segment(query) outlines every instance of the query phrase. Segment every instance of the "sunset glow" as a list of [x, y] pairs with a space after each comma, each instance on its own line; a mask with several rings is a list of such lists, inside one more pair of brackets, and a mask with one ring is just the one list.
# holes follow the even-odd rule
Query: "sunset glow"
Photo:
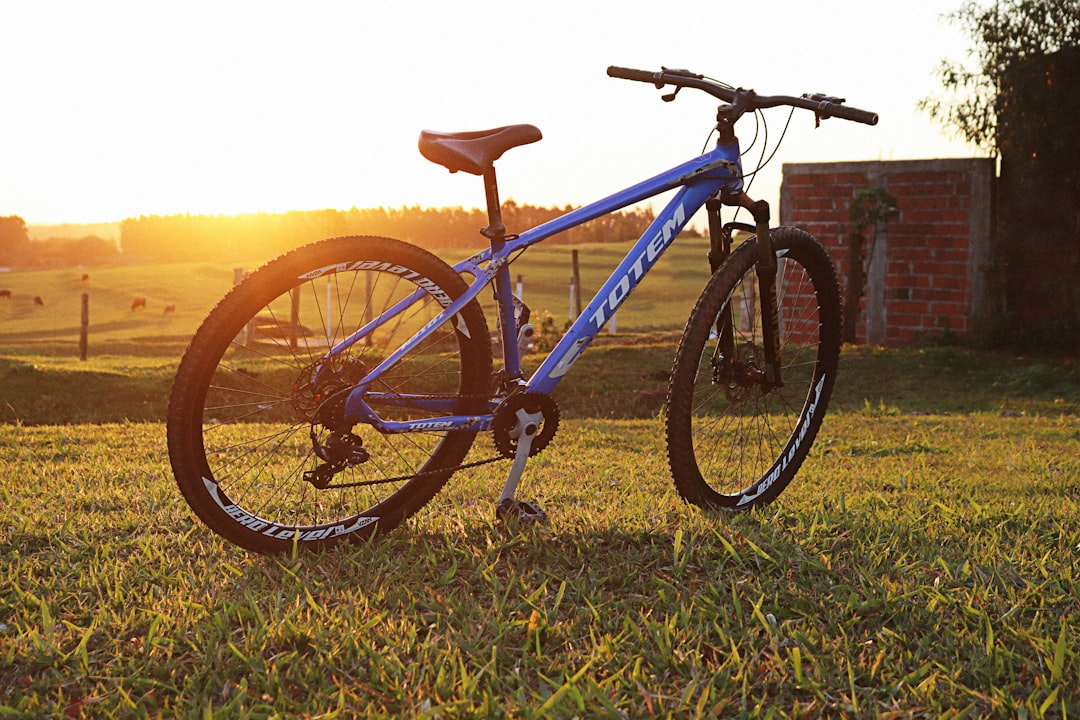
[[[782, 162], [972, 156], [971, 148], [948, 141], [914, 103], [938, 89], [932, 71], [941, 56], [963, 58], [965, 41], [938, 16], [950, 8], [935, 0], [918, 0], [885, 12], [882, 3], [780, 0], [729, 5], [694, 1], [659, 4], [606, 0], [597, 3], [435, 2], [194, 2], [163, 4], [118, 0], [89, 3], [49, 1], [4, 4], [0, 21], [10, 31], [0, 49], [5, 100], [0, 119], [0, 216], [19, 215], [29, 223], [108, 222], [150, 214], [210, 214], [407, 205], [472, 207], [482, 203], [481, 185], [475, 176], [454, 175], [423, 160], [415, 149], [420, 129], [463, 130], [527, 121], [540, 127], [546, 138], [537, 145], [516, 149], [499, 163], [502, 196], [542, 205], [583, 204], [682, 161], [702, 150], [712, 122], [712, 102], [688, 92], [666, 105], [650, 87], [606, 78], [608, 64], [645, 68], [686, 67], [768, 93], [829, 92], [882, 115], [876, 129], [831, 120], [815, 132], [812, 117], [797, 115], [777, 160], [757, 179], [756, 192], [774, 200]], [[778, 139], [787, 114], [770, 115], [770, 142]], [[762, 49], [751, 45], [767, 22], [772, 34]]]

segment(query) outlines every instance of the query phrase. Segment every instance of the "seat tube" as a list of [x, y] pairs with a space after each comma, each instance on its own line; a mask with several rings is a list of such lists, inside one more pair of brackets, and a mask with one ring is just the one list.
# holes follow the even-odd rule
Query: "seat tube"
[[509, 379], [518, 379], [522, 377], [520, 362], [520, 355], [517, 337], [517, 324], [513, 299], [513, 293], [509, 264], [505, 264], [497, 270], [494, 279], [494, 290], [500, 327], [500, 337], [503, 348], [504, 368]]
[[[500, 329], [500, 337], [503, 349], [504, 369], [510, 379], [521, 379], [520, 354], [517, 339], [517, 323], [514, 306], [509, 265], [504, 259], [501, 266], [497, 269], [493, 278], [494, 292]], [[496, 174], [493, 166], [488, 166], [483, 175], [488, 218], [488, 226], [480, 231], [490, 241], [493, 257], [498, 257], [504, 246], [507, 238], [506, 229], [501, 216], [501, 204], [498, 191]]]

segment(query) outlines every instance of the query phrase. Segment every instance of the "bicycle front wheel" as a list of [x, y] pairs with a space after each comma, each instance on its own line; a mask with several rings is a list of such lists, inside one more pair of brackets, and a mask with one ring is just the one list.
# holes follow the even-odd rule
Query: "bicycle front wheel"
[[799, 229], [784, 227], [771, 232], [778, 261], [776, 287], [781, 344], [780, 359], [782, 386], [774, 387], [766, 383], [760, 304], [757, 300], [756, 237], [739, 246], [711, 278], [691, 314], [677, 352], [667, 399], [667, 442], [670, 467], [678, 493], [687, 501], [700, 506], [739, 511], [773, 501], [787, 486], [803, 462], [820, 427], [833, 386], [839, 359], [841, 315], [838, 282], [827, 253], [811, 235]]
[[178, 369], [168, 411], [168, 445], [174, 474], [187, 503], [210, 528], [232, 542], [259, 552], [284, 552], [298, 544], [309, 547], [327, 546], [344, 538], [355, 540], [395, 526], [431, 499], [466, 455], [476, 432], [439, 430], [439, 416], [484, 413], [492, 365], [489, 335], [480, 305], [474, 301], [439, 326], [372, 385], [370, 406], [386, 421], [434, 418], [431, 431], [382, 435], [370, 425], [345, 420], [345, 399], [359, 381], [465, 291], [465, 282], [447, 264], [420, 248], [386, 238], [346, 237], [319, 242], [290, 252], [253, 273], [222, 300], [197, 331]]

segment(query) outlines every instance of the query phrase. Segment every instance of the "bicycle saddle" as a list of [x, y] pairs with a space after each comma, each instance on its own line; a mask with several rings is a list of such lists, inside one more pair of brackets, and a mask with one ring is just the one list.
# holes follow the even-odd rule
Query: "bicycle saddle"
[[542, 138], [540, 130], [534, 126], [526, 124], [518, 124], [488, 130], [450, 133], [425, 130], [421, 132], [418, 145], [422, 155], [430, 161], [447, 167], [452, 173], [460, 170], [482, 176], [504, 152], [514, 147], [535, 142]]

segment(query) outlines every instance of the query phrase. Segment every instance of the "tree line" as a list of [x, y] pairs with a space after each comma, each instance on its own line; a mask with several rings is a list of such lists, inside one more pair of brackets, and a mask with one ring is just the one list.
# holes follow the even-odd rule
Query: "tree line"
[[[210, 216], [192, 215], [148, 216], [125, 220], [121, 225], [121, 244], [124, 255], [150, 261], [165, 259], [186, 260], [231, 260], [273, 256], [307, 243], [327, 237], [364, 234], [390, 236], [430, 249], [479, 249], [487, 243], [478, 230], [487, 225], [486, 213], [480, 209], [448, 208], [413, 207], [310, 211], [232, 216]], [[564, 233], [551, 241], [575, 244], [620, 241], [638, 237], [654, 216], [650, 209], [632, 209], [610, 215]], [[560, 216], [573, 208], [540, 207], [507, 200], [503, 205], [503, 220], [510, 232], [526, 229]]]
[[91, 235], [75, 238], [55, 238], [44, 241], [31, 240], [24, 220], [17, 216], [0, 217], [0, 267], [13, 267], [23, 269], [100, 265], [118, 262], [120, 258], [119, 248], [114, 241]]
[[[270, 257], [322, 238], [355, 234], [387, 235], [431, 249], [479, 249], [487, 242], [478, 231], [487, 224], [485, 211], [458, 207], [430, 208], [415, 207], [304, 211], [239, 215], [155, 215], [126, 219], [121, 223], [119, 244], [94, 236], [36, 241], [29, 238], [24, 220], [16, 216], [0, 217], [0, 266], [33, 268], [171, 261], [232, 261]], [[654, 217], [650, 208], [634, 208], [611, 214], [560, 234], [548, 242], [571, 244], [617, 242], [637, 238]], [[503, 205], [503, 218], [509, 232], [521, 231], [553, 219], [573, 209], [535, 206], [508, 200]]]

